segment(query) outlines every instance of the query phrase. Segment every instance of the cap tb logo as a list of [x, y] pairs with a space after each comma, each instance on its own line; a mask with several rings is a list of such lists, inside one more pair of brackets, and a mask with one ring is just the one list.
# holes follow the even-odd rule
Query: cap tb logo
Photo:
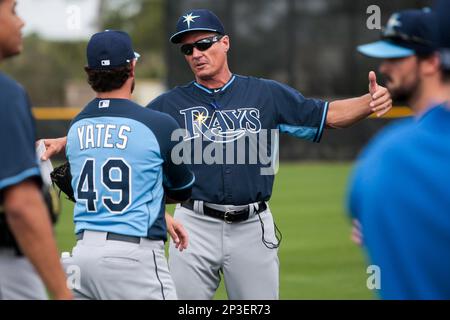
[[396, 33], [395, 27], [401, 27], [402, 25], [401, 21], [398, 19], [400, 18], [399, 14], [393, 14], [387, 23], [386, 27], [384, 31], [384, 36], [395, 35]]
[[193, 20], [200, 17], [201, 16], [193, 16], [193, 13], [190, 13], [182, 17], [184, 18], [183, 22], [186, 23], [187, 23], [188, 29], [190, 29], [190, 24], [196, 21]]

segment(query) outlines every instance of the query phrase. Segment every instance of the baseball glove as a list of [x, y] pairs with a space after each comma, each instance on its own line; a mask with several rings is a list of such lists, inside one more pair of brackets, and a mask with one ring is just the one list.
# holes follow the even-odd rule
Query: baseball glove
[[74, 192], [71, 184], [72, 178], [70, 170], [70, 166], [69, 162], [67, 162], [62, 165], [58, 167], [56, 167], [52, 173], [50, 175], [53, 183], [57, 185], [60, 190], [60, 192], [62, 191], [67, 197], [67, 198], [73, 202], [77, 202], [76, 201], [74, 197]]

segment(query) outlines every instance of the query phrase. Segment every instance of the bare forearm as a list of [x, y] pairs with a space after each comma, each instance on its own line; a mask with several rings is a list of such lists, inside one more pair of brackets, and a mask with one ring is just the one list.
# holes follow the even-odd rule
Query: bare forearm
[[360, 97], [348, 99], [334, 101], [330, 103], [326, 123], [327, 127], [332, 128], [344, 128], [348, 127], [361, 120], [367, 117], [372, 113], [372, 109], [370, 105], [372, 100], [370, 94], [365, 95]]
[[188, 235], [182, 224], [174, 219], [168, 212], [165, 212], [165, 216], [168, 234], [169, 232], [170, 236], [175, 244], [175, 247], [181, 251], [182, 251], [187, 248], [188, 244]]
[[71, 294], [66, 285], [66, 277], [59, 260], [59, 256], [53, 234], [48, 212], [39, 189], [35, 183], [30, 181], [11, 188], [5, 195], [5, 211], [7, 215], [7, 220], [10, 228], [21, 249], [35, 267], [49, 291], [57, 299], [66, 299], [71, 298]]
[[392, 107], [392, 100], [389, 91], [384, 87], [377, 84], [375, 72], [371, 71], [369, 74], [369, 93], [357, 98], [348, 99], [335, 101], [330, 104], [327, 116], [326, 126], [330, 128], [343, 128], [348, 127], [376, 112], [377, 116], [379, 117], [387, 113]]

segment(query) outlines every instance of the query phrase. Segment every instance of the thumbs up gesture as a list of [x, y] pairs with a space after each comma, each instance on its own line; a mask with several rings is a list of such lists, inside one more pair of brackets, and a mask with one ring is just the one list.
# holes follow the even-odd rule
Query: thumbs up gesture
[[380, 117], [388, 112], [392, 107], [392, 101], [391, 96], [389, 92], [385, 87], [378, 85], [375, 72], [371, 71], [369, 73], [369, 93], [371, 96], [371, 101], [369, 105], [372, 112], [376, 113], [378, 117]]

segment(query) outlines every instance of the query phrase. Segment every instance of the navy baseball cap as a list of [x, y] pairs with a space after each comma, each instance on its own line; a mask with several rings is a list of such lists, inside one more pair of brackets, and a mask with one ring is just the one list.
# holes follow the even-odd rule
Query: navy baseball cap
[[450, 18], [449, 20], [450, 12], [450, 2], [447, 0], [435, 0], [434, 11], [436, 12], [439, 29], [439, 48], [442, 68], [446, 70], [450, 70]]
[[87, 53], [88, 67], [92, 69], [100, 69], [105, 70], [123, 66], [140, 57], [140, 55], [134, 51], [130, 37], [126, 32], [113, 30], [108, 30], [97, 33], [92, 36], [87, 46]]
[[358, 46], [357, 49], [360, 53], [370, 57], [386, 59], [393, 58], [402, 58], [414, 55], [424, 55], [433, 53], [437, 50], [438, 30], [435, 13], [426, 7], [425, 9], [414, 9], [401, 11], [393, 14], [388, 21], [386, 26], [382, 31], [381, 40], [376, 42]]
[[223, 25], [217, 16], [212, 12], [206, 9], [195, 9], [187, 12], [179, 18], [176, 27], [176, 31], [170, 38], [171, 43], [180, 43], [183, 35], [188, 32], [195, 31], [209, 31], [218, 33], [224, 36], [225, 32]]

